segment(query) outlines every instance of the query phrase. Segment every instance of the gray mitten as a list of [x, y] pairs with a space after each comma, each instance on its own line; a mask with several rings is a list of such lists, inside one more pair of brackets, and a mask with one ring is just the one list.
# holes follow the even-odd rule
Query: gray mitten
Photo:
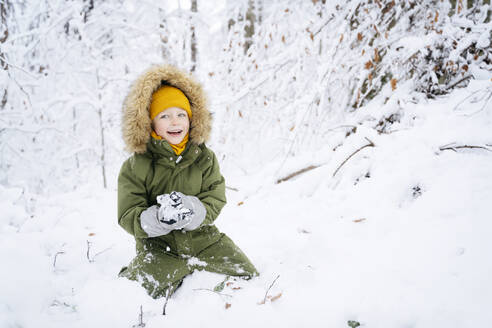
[[158, 218], [158, 209], [157, 205], [153, 205], [142, 212], [140, 216], [140, 220], [142, 229], [146, 232], [149, 237], [155, 237], [165, 235], [169, 233], [172, 229], [168, 228], [161, 223]]
[[183, 207], [191, 211], [192, 212], [191, 216], [191, 222], [183, 228], [184, 230], [189, 231], [195, 230], [201, 225], [205, 218], [206, 214], [206, 209], [202, 202], [195, 196], [185, 195], [179, 192], [175, 192], [180, 196], [182, 203]]

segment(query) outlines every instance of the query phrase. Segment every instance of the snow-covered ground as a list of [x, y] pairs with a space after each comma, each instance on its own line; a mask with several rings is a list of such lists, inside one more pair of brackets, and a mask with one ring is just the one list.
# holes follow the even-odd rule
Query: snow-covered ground
[[[357, 126], [355, 133], [319, 147], [319, 152], [285, 160], [281, 158], [260, 170], [247, 173], [223, 162], [223, 170], [228, 186], [228, 204], [215, 223], [247, 253], [262, 275], [249, 282], [240, 281], [226, 287], [219, 293], [212, 291], [225, 277], [205, 272], [194, 272], [169, 301], [166, 316], [161, 315], [164, 300], [152, 300], [138, 284], [117, 277], [118, 270], [134, 256], [134, 240], [116, 222], [116, 190], [100, 190], [92, 185], [83, 186], [73, 193], [32, 196], [23, 194], [21, 189], [6, 189], [0, 186], [0, 256], [3, 260], [0, 275], [0, 327], [139, 327], [140, 308], [145, 327], [346, 327], [351, 319], [366, 327], [485, 327], [492, 322], [490, 303], [492, 296], [492, 218], [490, 205], [492, 198], [492, 151], [492, 139], [491, 82], [487, 80], [472, 81], [468, 87], [436, 100], [405, 98], [405, 85], [384, 105], [376, 100], [350, 117], [346, 124]], [[379, 134], [372, 128], [379, 122], [371, 120], [372, 113], [382, 110], [401, 113], [400, 121], [388, 126], [386, 133]], [[274, 181], [312, 164], [320, 166], [279, 184]], [[364, 148], [345, 161], [353, 152], [371, 142], [375, 145]], [[442, 146], [458, 148], [440, 150]]]

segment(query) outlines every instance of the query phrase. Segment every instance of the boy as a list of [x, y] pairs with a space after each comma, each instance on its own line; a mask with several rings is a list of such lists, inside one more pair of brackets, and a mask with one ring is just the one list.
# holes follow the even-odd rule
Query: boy
[[203, 144], [209, 139], [211, 127], [211, 117], [206, 105], [206, 100], [202, 87], [188, 75], [171, 66], [166, 65], [153, 67], [140, 76], [133, 85], [123, 105], [123, 135], [127, 148], [133, 155], [123, 163], [118, 180], [118, 223], [136, 239], [136, 256], [129, 265], [120, 271], [120, 275], [132, 280], [139, 281], [153, 298], [168, 296], [180, 286], [184, 277], [197, 269], [250, 279], [259, 273], [242, 251], [224, 234], [219, 232], [213, 223], [226, 203], [224, 179], [221, 174], [215, 154]]

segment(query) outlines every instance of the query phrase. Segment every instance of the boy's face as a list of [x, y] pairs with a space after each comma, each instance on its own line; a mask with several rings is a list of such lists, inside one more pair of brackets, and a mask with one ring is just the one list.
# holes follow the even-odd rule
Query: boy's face
[[190, 124], [187, 112], [183, 109], [176, 107], [171, 107], [159, 113], [153, 120], [153, 126], [155, 133], [165, 139], [168, 143], [173, 144], [179, 144], [183, 139], [189, 131], [189, 126]]

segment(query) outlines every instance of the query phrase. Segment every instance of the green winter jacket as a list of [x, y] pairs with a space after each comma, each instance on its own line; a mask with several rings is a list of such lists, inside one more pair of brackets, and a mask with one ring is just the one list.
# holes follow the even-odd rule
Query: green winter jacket
[[207, 212], [205, 220], [198, 229], [185, 233], [181, 230], [173, 231], [167, 235], [153, 238], [154, 242], [182, 254], [192, 255], [202, 250], [218, 240], [219, 236], [218, 230], [212, 225], [226, 202], [225, 193], [225, 182], [220, 172], [217, 160], [214, 153], [204, 145], [189, 144], [181, 157], [176, 156], [166, 141], [152, 139], [147, 143], [148, 151], [142, 154], [136, 154], [126, 160], [121, 169], [118, 182], [118, 222], [126, 231], [135, 236], [137, 243], [137, 249], [142, 249], [147, 236], [140, 224], [140, 213], [152, 205], [157, 204], [156, 196], [178, 190], [184, 194], [198, 197], [205, 207]]

